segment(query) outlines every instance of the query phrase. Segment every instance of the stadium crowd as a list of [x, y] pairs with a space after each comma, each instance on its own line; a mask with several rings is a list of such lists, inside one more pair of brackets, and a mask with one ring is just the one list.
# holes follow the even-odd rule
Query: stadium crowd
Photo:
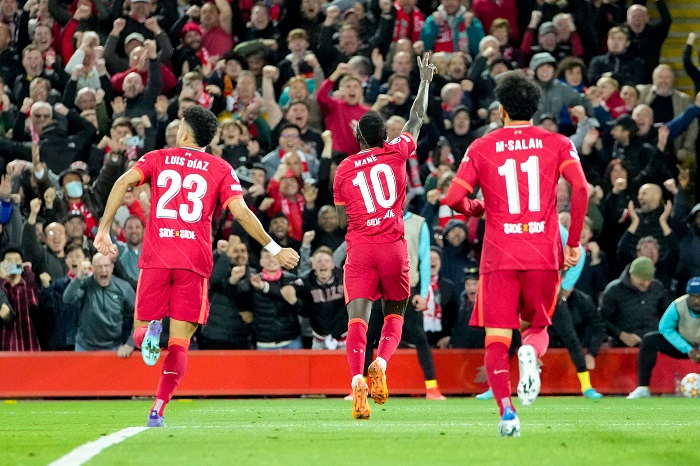
[[[228, 161], [236, 170], [248, 202], [278, 244], [299, 250], [302, 258], [296, 270], [284, 272], [272, 256], [249, 239], [226, 210], [215, 215], [213, 235], [215, 265], [210, 283], [210, 317], [193, 340], [193, 349], [343, 348], [347, 325], [343, 288], [344, 237], [333, 204], [333, 174], [343, 158], [360, 150], [353, 130], [359, 117], [371, 107], [386, 119], [388, 141], [400, 135], [419, 83], [415, 57], [429, 50], [439, 73], [431, 84], [429, 107], [416, 152], [408, 162], [409, 189], [405, 216], [415, 294], [408, 311], [419, 329], [403, 333], [417, 348], [483, 348], [484, 331], [467, 327], [476, 295], [484, 219], [464, 217], [448, 208], [443, 198], [470, 143], [501, 125], [493, 90], [502, 73], [519, 68], [533, 75], [544, 95], [534, 124], [568, 136], [578, 151], [589, 185], [589, 209], [581, 245], [587, 250], [578, 283], [561, 293], [559, 307], [567, 307], [589, 370], [602, 346], [639, 346], [645, 334], [658, 330], [659, 320], [673, 299], [684, 294], [689, 278], [700, 275], [700, 191], [695, 167], [700, 94], [694, 99], [674, 87], [674, 71], [659, 60], [672, 20], [664, 0], [654, 1], [660, 19], [651, 21], [644, 0], [628, 6], [623, 0], [380, 0], [323, 2], [319, 0], [217, 0], [201, 4], [182, 0], [26, 0], [0, 0], [0, 153], [5, 173], [0, 180], [1, 266], [0, 351], [111, 350], [126, 358], [134, 350], [131, 332], [141, 244], [150, 209], [167, 216], [167, 201], [151, 206], [148, 185], [132, 189], [119, 211], [111, 232], [119, 244], [118, 258], [96, 254], [91, 244], [111, 186], [145, 152], [173, 146], [182, 110], [197, 104], [210, 109], [220, 118], [220, 132], [208, 150]], [[690, 34], [683, 56], [684, 67], [700, 92], [700, 70], [693, 62], [695, 36]], [[557, 200], [564, 228], [570, 193], [568, 184], [560, 179]], [[552, 342], [570, 346], [554, 328]]]

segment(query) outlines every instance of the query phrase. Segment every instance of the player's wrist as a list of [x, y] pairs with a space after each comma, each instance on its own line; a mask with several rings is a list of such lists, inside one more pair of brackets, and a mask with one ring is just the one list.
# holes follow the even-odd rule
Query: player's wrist
[[278, 255], [281, 251], [282, 247], [273, 240], [271, 240], [264, 248], [274, 256]]

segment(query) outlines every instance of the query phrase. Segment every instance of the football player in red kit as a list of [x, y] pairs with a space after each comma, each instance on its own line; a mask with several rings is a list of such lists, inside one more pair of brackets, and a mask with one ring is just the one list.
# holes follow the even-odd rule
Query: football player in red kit
[[429, 86], [435, 69], [426, 53], [424, 59], [417, 57], [421, 80], [417, 96], [401, 135], [390, 142], [386, 142], [386, 126], [377, 112], [366, 112], [358, 122], [355, 132], [362, 151], [342, 161], [336, 172], [334, 184], [334, 198], [341, 226], [349, 228], [346, 236], [347, 250], [344, 284], [349, 321], [346, 349], [352, 377], [353, 401], [353, 416], [357, 419], [368, 419], [371, 411], [367, 402], [368, 387], [362, 375], [366, 343], [366, 332], [373, 301], [383, 297], [385, 316], [376, 360], [370, 365], [368, 372], [372, 382], [372, 397], [377, 404], [384, 404], [388, 396], [385, 371], [387, 363], [400, 342], [404, 314], [410, 293], [408, 252], [404, 234], [403, 213], [407, 180], [406, 165], [409, 157], [416, 147], [416, 142], [427, 107]]
[[204, 151], [204, 147], [210, 143], [218, 129], [218, 122], [213, 112], [198, 106], [185, 110], [177, 135], [177, 147], [149, 152], [144, 156], [116, 182], [109, 196], [94, 244], [101, 253], [117, 255], [109, 234], [113, 218], [129, 187], [151, 182], [152, 206], [147, 223], [139, 265], [140, 270], [135, 309], [134, 343], [141, 348], [144, 362], [154, 366], [160, 354], [159, 342], [162, 318], [170, 316], [170, 338], [154, 405], [149, 412], [148, 425], [152, 427], [164, 427], [164, 411], [185, 373], [190, 339], [198, 326], [206, 322], [209, 310], [208, 284], [213, 262], [211, 236], [212, 213], [219, 202], [230, 210], [247, 232], [273, 254], [281, 265], [287, 268], [296, 266], [299, 256], [294, 250], [278, 246], [265, 231], [255, 215], [249, 210], [242, 198], [242, 190], [235, 172], [227, 162]]
[[[532, 403], [539, 393], [540, 383], [537, 359], [545, 353], [549, 342], [547, 330], [557, 299], [560, 268], [574, 266], [580, 258], [579, 241], [586, 213], [588, 197], [587, 184], [577, 152], [571, 141], [564, 136], [533, 126], [531, 120], [537, 109], [542, 94], [534, 81], [520, 72], [512, 72], [500, 78], [495, 91], [505, 126], [475, 141], [466, 152], [446, 197], [447, 204], [466, 215], [479, 216], [486, 210], [486, 226], [481, 257], [479, 290], [470, 325], [486, 328], [485, 370], [501, 413], [499, 431], [502, 436], [519, 436], [520, 424], [511, 400], [508, 352], [513, 329], [521, 328], [523, 344], [518, 353], [520, 368], [519, 397], [524, 405]], [[571, 223], [566, 247], [562, 248], [556, 205], [556, 189], [560, 174], [572, 186]], [[483, 202], [466, 198], [477, 184], [482, 188]]]

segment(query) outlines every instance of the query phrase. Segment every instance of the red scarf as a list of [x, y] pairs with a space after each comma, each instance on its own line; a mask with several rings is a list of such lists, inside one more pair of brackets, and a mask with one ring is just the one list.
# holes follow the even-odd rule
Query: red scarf
[[210, 55], [205, 47], [201, 47], [199, 52], [195, 54], [201, 63], [203, 65], [204, 65], [209, 61]]
[[411, 188], [422, 188], [422, 183], [420, 178], [420, 174], [419, 163], [417, 157], [416, 151], [414, 151], [409, 155], [408, 162], [408, 174], [409, 176], [408, 181]]
[[206, 92], [202, 92], [202, 93], [198, 99], [198, 104], [202, 107], [208, 109], [210, 109], [212, 105], [213, 101], [212, 97]]
[[462, 221], [466, 224], [467, 219], [465, 215], [451, 209], [447, 204], [445, 200], [445, 196], [446, 195], [442, 194], [439, 200], [439, 211], [438, 209], [439, 224], [442, 229], [444, 229], [449, 220], [454, 219]]
[[280, 280], [282, 276], [282, 270], [280, 267], [280, 269], [273, 273], [268, 272], [267, 270], [263, 269], [261, 275], [262, 280], [269, 282], [272, 282]]
[[395, 42], [402, 38], [408, 38], [413, 42], [420, 40], [420, 35], [425, 23], [424, 15], [418, 9], [414, 7], [410, 13], [404, 12], [397, 1], [395, 4], [397, 14], [392, 42]]
[[279, 202], [281, 211], [286, 215], [289, 223], [289, 236], [300, 242], [303, 236], [302, 219], [304, 205], [304, 197], [300, 194], [296, 194], [296, 201], [293, 202], [281, 195], [275, 200]]
[[424, 330], [429, 331], [438, 332], [442, 331], [442, 325], [441, 320], [442, 316], [442, 312], [440, 304], [436, 298], [437, 294], [439, 293], [438, 278], [437, 276], [431, 276], [431, 285], [428, 296], [427, 308], [423, 311], [424, 325]]

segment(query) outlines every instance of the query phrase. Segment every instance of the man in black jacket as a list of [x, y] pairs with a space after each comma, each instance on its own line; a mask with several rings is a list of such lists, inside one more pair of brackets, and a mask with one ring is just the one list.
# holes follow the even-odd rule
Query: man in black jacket
[[251, 323], [253, 318], [249, 302], [240, 298], [242, 280], [250, 280], [251, 270], [248, 264], [249, 255], [247, 246], [238, 237], [232, 236], [225, 254], [221, 254], [215, 262], [211, 277], [209, 294], [210, 300], [210, 314], [206, 325], [201, 327], [199, 340], [201, 349], [221, 350], [226, 349], [249, 349], [251, 344]]
[[604, 73], [612, 73], [611, 77], [618, 81], [621, 85], [628, 84], [641, 84], [644, 78], [644, 63], [641, 58], [632, 55], [627, 52], [630, 45], [629, 31], [625, 28], [621, 27], [613, 27], [608, 32], [607, 45], [608, 49], [608, 53], [594, 57], [591, 61], [588, 72], [588, 82], [594, 84], [597, 82]]
[[260, 256], [260, 265], [262, 269], [260, 273], [251, 274], [249, 278], [240, 282], [239, 291], [242, 298], [250, 300], [253, 313], [253, 327], [256, 346], [258, 350], [281, 349], [302, 349], [302, 343], [298, 315], [301, 311], [301, 302], [297, 297], [296, 290], [292, 284], [297, 280], [294, 275], [283, 271], [279, 263], [267, 250], [263, 249]]
[[343, 287], [343, 274], [342, 270], [334, 266], [332, 250], [327, 247], [323, 246], [316, 250], [311, 259], [312, 271], [303, 277], [300, 284], [294, 284], [303, 307], [303, 313], [309, 320], [313, 335], [312, 346], [313, 350], [330, 349], [344, 349], [347, 332], [348, 316], [345, 307]]
[[669, 294], [658, 280], [654, 279], [655, 268], [651, 260], [646, 257], [639, 257], [633, 261], [629, 269], [621, 279], [615, 280], [609, 284], [603, 294], [600, 312], [606, 323], [607, 330], [615, 346], [628, 347], [639, 346], [642, 340], [642, 336], [657, 329], [660, 318], [670, 302]]

